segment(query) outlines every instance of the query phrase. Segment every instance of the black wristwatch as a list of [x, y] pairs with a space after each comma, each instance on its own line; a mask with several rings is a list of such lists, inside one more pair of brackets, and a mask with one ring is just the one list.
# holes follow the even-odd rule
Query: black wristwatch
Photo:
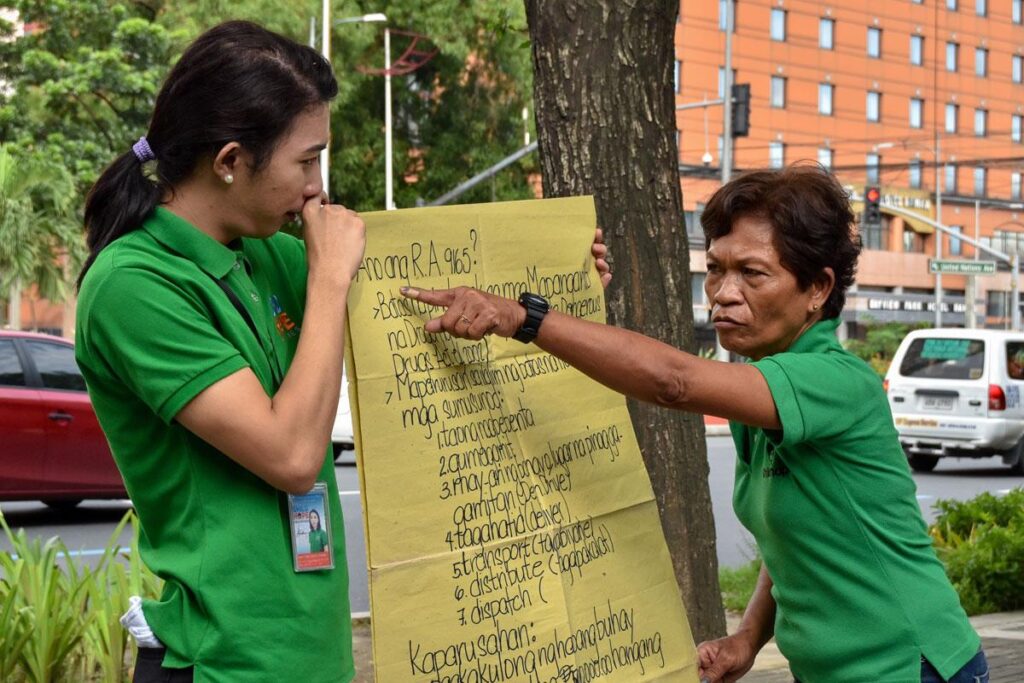
[[517, 301], [526, 309], [526, 318], [522, 326], [511, 337], [523, 343], [531, 343], [538, 335], [540, 326], [549, 309], [549, 303], [544, 297], [528, 292], [523, 292]]

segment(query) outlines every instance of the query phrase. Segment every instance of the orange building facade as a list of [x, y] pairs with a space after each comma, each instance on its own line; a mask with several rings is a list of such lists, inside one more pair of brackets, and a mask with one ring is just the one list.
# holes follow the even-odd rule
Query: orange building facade
[[[882, 188], [882, 227], [860, 231], [865, 247], [840, 328], [841, 336], [859, 336], [871, 322], [934, 323], [936, 277], [929, 272], [929, 260], [936, 257], [936, 232], [928, 224], [889, 213], [889, 207], [909, 209], [1008, 254], [1024, 251], [1024, 0], [840, 0], [824, 3], [807, 0], [737, 0], [732, 45], [733, 82], [751, 85], [749, 136], [734, 138], [734, 172], [808, 161], [822, 163], [857, 195], [868, 185]], [[694, 284], [694, 313], [699, 326], [707, 319], [702, 290], [705, 268], [699, 214], [709, 195], [720, 186], [723, 110], [721, 106], [676, 111], [680, 170]], [[720, 98], [725, 78], [725, 1], [681, 2], [676, 35], [676, 103], [680, 106]], [[1009, 322], [1010, 269], [1001, 262], [995, 275], [972, 277], [943, 275], [942, 325], [1005, 327]], [[975, 248], [961, 240], [942, 234], [940, 246], [942, 259], [975, 259]], [[697, 338], [710, 339], [710, 329], [702, 329]], [[983, 251], [976, 258], [994, 259]]]

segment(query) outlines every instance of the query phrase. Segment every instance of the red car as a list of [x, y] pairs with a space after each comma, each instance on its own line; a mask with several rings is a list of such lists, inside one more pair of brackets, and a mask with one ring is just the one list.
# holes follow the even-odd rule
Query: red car
[[124, 485], [92, 407], [83, 378], [75, 362], [73, 345], [63, 338], [24, 332], [0, 331], [0, 500], [41, 500], [52, 507], [71, 508], [86, 498], [127, 498]]

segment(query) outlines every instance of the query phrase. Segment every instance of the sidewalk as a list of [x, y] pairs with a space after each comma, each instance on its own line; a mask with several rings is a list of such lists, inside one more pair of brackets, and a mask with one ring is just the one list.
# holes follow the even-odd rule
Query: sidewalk
[[[1018, 683], [1024, 680], [1024, 612], [1009, 612], [972, 617], [971, 622], [982, 638], [983, 645], [989, 665], [991, 683]], [[742, 680], [751, 683], [791, 683], [793, 679], [785, 659], [779, 652], [773, 640], [760, 653], [753, 668]], [[739, 623], [739, 616], [729, 616], [728, 631], [733, 632]]]
[[[1018, 683], [1024, 680], [1024, 611], [979, 616], [971, 618], [971, 622], [981, 636], [990, 668], [990, 680], [994, 683]], [[786, 661], [772, 641], [760, 653], [753, 668], [742, 680], [746, 683], [791, 683], [793, 679]], [[355, 619], [353, 623], [355, 661], [357, 673], [354, 683], [374, 683], [372, 666], [370, 625], [368, 619]], [[731, 633], [738, 627], [739, 615], [730, 615], [727, 620], [727, 627]]]

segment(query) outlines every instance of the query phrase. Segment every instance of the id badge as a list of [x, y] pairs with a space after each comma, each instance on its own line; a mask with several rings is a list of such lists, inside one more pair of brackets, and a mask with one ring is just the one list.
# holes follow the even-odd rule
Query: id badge
[[327, 485], [319, 481], [308, 493], [299, 495], [288, 494], [288, 504], [289, 524], [291, 531], [294, 566], [295, 572], [330, 570], [334, 568], [334, 557], [330, 531]]

